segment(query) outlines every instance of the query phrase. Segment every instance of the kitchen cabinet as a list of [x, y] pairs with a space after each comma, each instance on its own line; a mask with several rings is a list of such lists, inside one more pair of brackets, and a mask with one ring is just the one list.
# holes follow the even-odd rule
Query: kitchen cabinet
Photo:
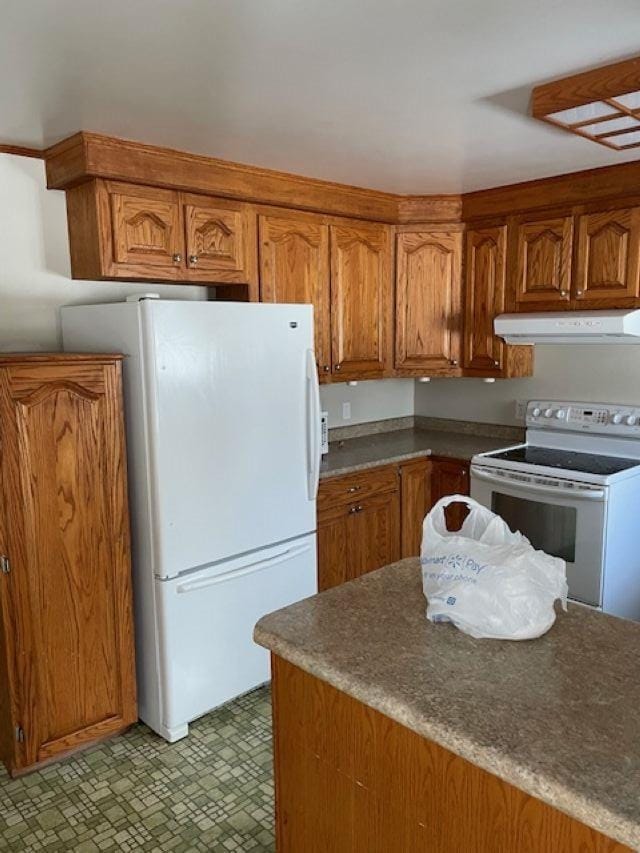
[[321, 481], [318, 498], [318, 585], [320, 592], [400, 559], [400, 496], [397, 466], [384, 466], [354, 475], [346, 475]]
[[289, 215], [259, 215], [260, 300], [264, 302], [312, 304], [314, 308], [316, 359], [321, 378], [331, 373], [329, 250], [329, 226], [319, 217], [300, 213]]
[[255, 211], [250, 204], [171, 190], [97, 179], [67, 190], [67, 204], [72, 272], [74, 278], [143, 280], [199, 283], [246, 284], [252, 298], [257, 298], [257, 244]]
[[[434, 461], [431, 474], [431, 484], [430, 507], [434, 505], [443, 497], [455, 494], [469, 495], [470, 487], [470, 467], [468, 462], [460, 460], [442, 458]], [[462, 504], [454, 504], [446, 508], [445, 513], [448, 530], [459, 530], [468, 512], [467, 507]]]
[[464, 375], [503, 378], [532, 375], [532, 348], [506, 345], [494, 332], [494, 318], [506, 310], [506, 224], [471, 227], [466, 234], [465, 260], [466, 268], [465, 293]]
[[395, 368], [403, 375], [459, 375], [461, 362], [461, 287], [462, 231], [450, 228], [445, 230], [399, 231], [396, 241], [396, 341]]
[[[469, 494], [469, 464], [465, 461], [445, 458], [426, 457], [405, 462], [400, 464], [401, 488], [401, 557], [419, 556], [421, 548], [423, 523], [425, 516], [439, 499], [450, 494]], [[448, 529], [459, 529], [468, 511], [461, 505], [453, 505], [445, 510]]]
[[518, 309], [523, 311], [556, 310], [565, 306], [571, 300], [571, 284], [573, 237], [573, 215], [567, 215], [550, 218], [540, 219], [520, 219], [514, 223], [515, 239], [515, 292]]
[[400, 465], [401, 487], [401, 557], [419, 556], [422, 542], [422, 527], [425, 516], [432, 504], [431, 496], [432, 488], [432, 469], [434, 464], [430, 458], [421, 458], [405, 462]]
[[581, 214], [578, 218], [578, 238], [576, 271], [574, 291], [575, 307], [584, 309], [595, 308], [631, 307], [640, 295], [640, 207]]
[[391, 371], [393, 359], [393, 300], [391, 242], [391, 231], [388, 226], [371, 223], [330, 225], [332, 373], [337, 380], [379, 378]]
[[130, 554], [120, 357], [63, 355], [0, 356], [0, 424], [2, 433], [0, 527], [0, 756], [12, 776], [126, 728], [137, 719], [134, 659]]

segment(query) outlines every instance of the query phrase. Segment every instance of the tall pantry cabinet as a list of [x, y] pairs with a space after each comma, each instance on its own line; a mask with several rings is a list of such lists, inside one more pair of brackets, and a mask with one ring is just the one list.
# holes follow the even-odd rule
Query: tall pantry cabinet
[[55, 355], [0, 355], [0, 757], [13, 775], [121, 730], [137, 719], [135, 685], [131, 581], [124, 431], [121, 395], [121, 362], [119, 356], [59, 354]]

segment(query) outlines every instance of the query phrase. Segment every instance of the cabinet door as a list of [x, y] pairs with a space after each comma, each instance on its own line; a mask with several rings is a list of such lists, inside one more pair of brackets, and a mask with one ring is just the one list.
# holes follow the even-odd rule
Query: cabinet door
[[309, 216], [284, 217], [264, 215], [259, 217], [260, 275], [260, 299], [264, 302], [313, 304], [314, 308], [316, 361], [321, 374], [329, 374], [331, 370], [329, 288], [329, 227], [317, 218]]
[[574, 294], [577, 306], [590, 307], [615, 307], [620, 299], [640, 297], [639, 282], [640, 227], [640, 208], [636, 208], [580, 215], [578, 226], [578, 255]]
[[[443, 497], [455, 494], [469, 495], [469, 464], [465, 462], [456, 460], [446, 460], [440, 459], [433, 462], [431, 481], [431, 507]], [[459, 530], [468, 512], [467, 507], [461, 504], [453, 504], [445, 510], [448, 530]]]
[[382, 225], [359, 224], [331, 226], [331, 313], [333, 374], [342, 379], [374, 378], [380, 376], [392, 366], [392, 329], [393, 295], [391, 272], [390, 229]]
[[349, 567], [349, 580], [357, 577], [400, 559], [400, 492], [396, 491], [371, 498], [356, 505], [351, 517], [348, 533], [350, 538], [351, 556]]
[[399, 233], [397, 237], [396, 312], [396, 368], [424, 373], [449, 372], [460, 363], [460, 308], [462, 233], [454, 231]]
[[503, 352], [503, 342], [493, 334], [494, 318], [504, 311], [505, 297], [505, 248], [506, 226], [498, 226], [471, 230], [467, 232], [466, 247], [466, 256], [465, 368], [489, 374], [499, 373], [502, 366]]
[[113, 183], [106, 183], [102, 188], [107, 194], [113, 245], [111, 275], [148, 277], [157, 276], [179, 278], [184, 268], [184, 244], [182, 232], [181, 214], [178, 193], [166, 190]]
[[525, 310], [533, 310], [542, 303], [548, 303], [552, 310], [555, 303], [563, 304], [570, 301], [571, 268], [573, 225], [573, 216], [566, 216], [552, 219], [519, 222], [515, 225], [516, 231], [516, 304], [528, 306]]
[[1, 580], [3, 598], [8, 596], [13, 650], [13, 671], [18, 710], [16, 722], [24, 731], [24, 742], [18, 744], [13, 769], [29, 766], [121, 729], [136, 720], [136, 713], [128, 515], [119, 363], [76, 363], [70, 364], [21, 365], [0, 370], [0, 415], [3, 433], [2, 482], [4, 494], [11, 496], [6, 545], [12, 571]]
[[422, 529], [424, 518], [432, 504], [431, 495], [431, 472], [432, 464], [429, 459], [419, 459], [404, 463], [400, 466], [401, 480], [401, 557], [419, 556], [422, 542]]
[[252, 283], [256, 278], [256, 236], [255, 213], [252, 207], [247, 204], [195, 195], [183, 194], [181, 200], [184, 206], [186, 249], [187, 280], [232, 283]]
[[349, 506], [338, 506], [318, 514], [317, 539], [318, 588], [320, 592], [345, 582], [350, 579], [349, 565], [351, 560], [351, 551], [352, 539], [350, 535], [350, 523], [352, 516]]

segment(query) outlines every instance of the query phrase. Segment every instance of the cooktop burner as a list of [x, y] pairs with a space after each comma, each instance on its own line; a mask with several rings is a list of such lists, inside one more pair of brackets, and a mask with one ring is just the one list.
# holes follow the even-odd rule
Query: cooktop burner
[[604, 476], [614, 474], [640, 465], [640, 459], [633, 459], [547, 448], [525, 445], [525, 446], [488, 454], [491, 458], [529, 464], [535, 466], [542, 466], [562, 470], [579, 472]]

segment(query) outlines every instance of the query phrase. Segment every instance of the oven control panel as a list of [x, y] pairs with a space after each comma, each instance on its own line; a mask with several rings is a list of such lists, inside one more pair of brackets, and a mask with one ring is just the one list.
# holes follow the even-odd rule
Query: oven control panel
[[616, 436], [640, 437], [640, 406], [636, 407], [627, 405], [601, 404], [559, 401], [530, 401], [527, 406], [526, 423], [528, 427], [578, 432], [591, 432]]

